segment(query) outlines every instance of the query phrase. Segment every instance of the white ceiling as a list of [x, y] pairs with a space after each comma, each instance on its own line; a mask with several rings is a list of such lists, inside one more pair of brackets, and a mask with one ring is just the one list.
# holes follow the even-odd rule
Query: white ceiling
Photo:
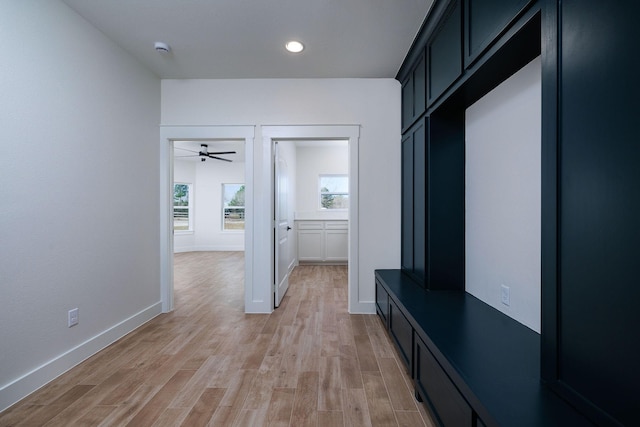
[[[192, 79], [197, 78], [394, 78], [433, 1], [429, 0], [127, 0], [61, 0], [114, 41], [136, 57], [160, 78]], [[291, 54], [284, 50], [284, 43], [291, 39], [297, 39], [305, 44], [306, 48], [301, 54]], [[173, 48], [169, 54], [160, 54], [153, 49], [156, 41], [166, 42]]]

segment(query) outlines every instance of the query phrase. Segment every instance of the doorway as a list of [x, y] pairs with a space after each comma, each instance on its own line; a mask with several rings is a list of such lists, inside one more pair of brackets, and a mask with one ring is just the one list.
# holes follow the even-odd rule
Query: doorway
[[277, 308], [288, 287], [288, 276], [297, 265], [307, 264], [322, 265], [348, 264], [349, 159], [348, 140], [304, 140], [274, 141], [274, 223], [275, 259], [274, 263], [275, 275], [275, 304]]
[[[255, 215], [254, 212], [273, 213], [273, 176], [272, 145], [275, 140], [299, 140], [303, 139], [328, 140], [344, 139], [349, 141], [349, 165], [351, 206], [349, 211], [348, 256], [350, 264], [348, 276], [348, 312], [357, 313], [369, 312], [369, 304], [359, 302], [358, 283], [359, 274], [358, 255], [358, 148], [360, 125], [317, 126], [262, 126], [262, 145], [254, 146], [255, 126], [160, 126], [160, 258], [161, 268], [160, 275], [162, 310], [167, 313], [173, 309], [173, 251], [172, 198], [173, 192], [172, 145], [175, 140], [239, 140], [245, 143], [246, 222], [245, 229], [245, 313], [272, 313], [274, 306], [274, 244], [272, 215]], [[254, 152], [258, 156], [259, 162], [254, 162]]]
[[[173, 291], [174, 220], [173, 216], [174, 174], [174, 154], [173, 149], [175, 141], [197, 141], [205, 142], [225, 141], [244, 145], [244, 159], [245, 165], [253, 165], [253, 144], [255, 131], [253, 126], [161, 126], [160, 156], [160, 250], [161, 269], [160, 273], [162, 312], [171, 312], [174, 306]], [[245, 284], [245, 305], [253, 282], [253, 272], [252, 268], [253, 248], [253, 167], [244, 167], [245, 199], [244, 213], [245, 221], [244, 246], [245, 254], [244, 280]]]
[[[262, 126], [263, 148], [262, 182], [270, 184], [269, 197], [256, 201], [263, 204], [260, 208], [274, 213], [276, 204], [275, 142], [312, 140], [317, 141], [325, 141], [346, 140], [348, 145], [349, 181], [349, 190], [350, 208], [348, 212], [348, 258], [349, 262], [348, 285], [348, 304], [350, 312], [361, 312], [358, 303], [358, 207], [358, 150], [359, 126]], [[270, 305], [271, 311], [276, 305], [276, 263], [278, 259], [276, 253], [276, 237], [274, 216], [270, 218], [256, 218], [256, 233], [263, 233], [269, 248], [268, 256], [260, 257], [260, 251], [256, 252], [256, 265], [260, 266], [271, 273], [267, 276], [271, 278], [268, 284]]]

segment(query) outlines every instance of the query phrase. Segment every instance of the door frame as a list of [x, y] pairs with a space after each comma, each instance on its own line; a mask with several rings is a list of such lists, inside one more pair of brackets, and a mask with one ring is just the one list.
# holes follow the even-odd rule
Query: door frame
[[[358, 147], [360, 131], [360, 125], [292, 125], [272, 126], [261, 126], [262, 140], [262, 172], [260, 178], [262, 185], [268, 185], [255, 200], [256, 210], [263, 212], [272, 212], [274, 200], [274, 178], [273, 141], [302, 140], [306, 139], [315, 140], [348, 140], [349, 152], [349, 193], [350, 203], [348, 215], [349, 222], [348, 245], [348, 312], [353, 313], [363, 312], [359, 299], [358, 229]], [[275, 254], [272, 220], [269, 215], [264, 215], [255, 218], [255, 239], [254, 244], [256, 249], [254, 261], [257, 267], [256, 271], [262, 271], [266, 273], [263, 277], [273, 278]], [[270, 310], [274, 308], [273, 280], [269, 280], [266, 290], [270, 296]]]
[[254, 285], [253, 277], [254, 235], [253, 220], [254, 216], [253, 195], [254, 190], [253, 185], [254, 180], [253, 161], [255, 130], [255, 126], [160, 126], [160, 147], [159, 151], [160, 163], [160, 292], [163, 313], [171, 312], [174, 307], [173, 259], [174, 251], [172, 211], [173, 167], [173, 142], [177, 140], [235, 140], [244, 142], [245, 146], [245, 274], [244, 280], [245, 310], [249, 312], [251, 308], [247, 301], [253, 301]]

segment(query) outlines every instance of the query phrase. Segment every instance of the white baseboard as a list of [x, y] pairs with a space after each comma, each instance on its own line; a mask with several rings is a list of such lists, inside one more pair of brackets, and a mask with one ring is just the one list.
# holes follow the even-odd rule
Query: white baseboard
[[179, 247], [174, 247], [174, 253], [192, 252], [207, 251], [244, 251], [244, 245], [232, 245], [230, 246], [201, 246]]
[[143, 310], [73, 348], [40, 366], [30, 372], [0, 388], [0, 411], [4, 410], [40, 388], [67, 371], [132, 331], [141, 326], [161, 313], [162, 305], [160, 301]]
[[172, 252], [177, 253], [192, 252], [195, 250], [191, 247], [174, 247], [174, 251]]
[[375, 306], [375, 302], [358, 302], [350, 305], [349, 310], [349, 314], [376, 314]]

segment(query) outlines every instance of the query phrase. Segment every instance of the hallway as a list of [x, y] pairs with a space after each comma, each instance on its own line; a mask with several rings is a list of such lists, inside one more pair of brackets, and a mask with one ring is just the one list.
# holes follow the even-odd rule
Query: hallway
[[281, 307], [269, 315], [243, 314], [243, 252], [195, 252], [175, 254], [175, 312], [159, 316], [47, 385], [0, 415], [0, 426], [179, 426], [413, 426], [432, 425], [422, 406], [415, 403], [409, 377], [400, 368], [393, 348], [376, 315], [348, 315], [347, 310], [347, 266], [299, 266], [291, 274], [290, 287]]

